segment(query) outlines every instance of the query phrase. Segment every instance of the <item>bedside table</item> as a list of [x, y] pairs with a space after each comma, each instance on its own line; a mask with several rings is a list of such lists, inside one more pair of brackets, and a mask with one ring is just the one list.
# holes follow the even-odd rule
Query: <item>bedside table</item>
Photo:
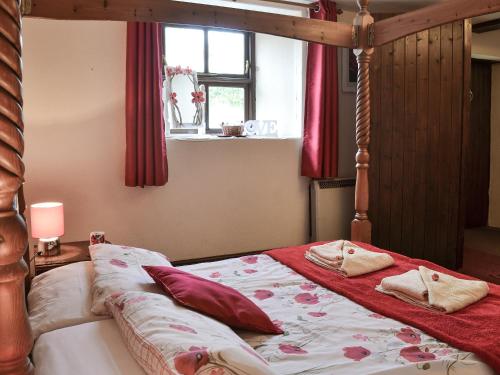
[[34, 267], [35, 275], [38, 275], [55, 268], [76, 262], [87, 261], [91, 260], [88, 248], [89, 244], [89, 241], [78, 241], [76, 242], [60, 243], [61, 254], [54, 256], [39, 256], [35, 254], [37, 250], [35, 245]]

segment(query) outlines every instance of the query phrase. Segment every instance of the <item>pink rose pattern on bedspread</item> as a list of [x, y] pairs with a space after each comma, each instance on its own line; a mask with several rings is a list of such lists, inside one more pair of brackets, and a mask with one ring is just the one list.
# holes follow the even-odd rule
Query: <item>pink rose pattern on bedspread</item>
[[106, 303], [112, 314], [131, 354], [148, 375], [233, 375], [237, 374], [260, 375], [277, 375], [265, 360], [227, 326], [191, 310], [182, 307], [164, 295], [152, 293], [134, 291], [114, 294], [107, 299]]
[[419, 330], [372, 312], [353, 302], [308, 280], [266, 255], [254, 255], [218, 262], [198, 264], [179, 268], [234, 288], [249, 298], [267, 313], [273, 321], [285, 331], [283, 335], [262, 335], [242, 331], [237, 333], [266, 360], [277, 373], [285, 375], [292, 374], [324, 375], [331, 374], [413, 374], [432, 375], [493, 374], [490, 369], [472, 354], [460, 351], [427, 335]]

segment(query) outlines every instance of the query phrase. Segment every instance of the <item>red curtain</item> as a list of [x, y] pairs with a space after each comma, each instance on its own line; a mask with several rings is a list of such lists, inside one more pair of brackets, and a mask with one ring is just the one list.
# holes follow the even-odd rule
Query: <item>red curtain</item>
[[[302, 176], [314, 178], [321, 178], [336, 177], [338, 168], [338, 87], [337, 48], [309, 42], [308, 49], [305, 106], [304, 133], [302, 155]], [[337, 21], [336, 3], [327, 0], [319, 0], [320, 11], [311, 10], [310, 18], [331, 21]]]
[[165, 134], [165, 125], [163, 116], [162, 79], [164, 39], [162, 25], [154, 23], [134, 23], [130, 22], [127, 26], [126, 87], [126, 161], [125, 182], [126, 186], [164, 186], [168, 180], [168, 171]]

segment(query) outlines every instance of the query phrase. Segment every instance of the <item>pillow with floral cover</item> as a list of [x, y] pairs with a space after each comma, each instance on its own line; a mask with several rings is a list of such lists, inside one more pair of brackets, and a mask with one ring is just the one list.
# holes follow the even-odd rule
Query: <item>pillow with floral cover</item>
[[122, 291], [146, 291], [150, 292], [161, 293], [161, 289], [157, 287], [154, 281], [142, 267], [145, 265], [170, 266], [171, 264], [163, 254], [143, 249], [133, 247], [110, 244], [98, 244], [89, 246], [90, 255], [93, 263], [95, 276], [92, 286], [92, 304], [91, 311], [97, 315], [110, 315], [105, 306], [105, 299], [111, 294]]
[[132, 355], [148, 375], [212, 375], [230, 375], [239, 374], [254, 375], [275, 374], [265, 360], [227, 326], [208, 317], [178, 305], [169, 298], [163, 295], [141, 292], [128, 292], [111, 295], [106, 301], [106, 305], [111, 312]]

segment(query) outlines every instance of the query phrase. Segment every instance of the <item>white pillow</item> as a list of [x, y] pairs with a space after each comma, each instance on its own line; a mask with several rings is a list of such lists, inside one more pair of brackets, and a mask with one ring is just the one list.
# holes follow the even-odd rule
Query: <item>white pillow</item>
[[265, 360], [227, 326], [213, 319], [178, 305], [169, 298], [163, 295], [140, 292], [128, 292], [108, 297], [106, 302], [115, 319], [127, 346], [132, 355], [148, 375], [204, 374], [241, 374], [264, 375], [275, 374]]
[[29, 318], [35, 339], [43, 333], [57, 329], [108, 318], [91, 313], [91, 288], [94, 275], [92, 262], [86, 261], [71, 264], [54, 269], [35, 277], [32, 281], [31, 288], [28, 295], [28, 306]]
[[107, 297], [114, 293], [128, 291], [145, 291], [157, 293], [161, 293], [161, 289], [157, 286], [153, 280], [142, 267], [143, 265], [158, 266], [171, 266], [171, 264], [163, 254], [143, 249], [125, 246], [110, 244], [98, 244], [89, 247], [91, 257], [94, 267], [95, 276], [92, 289], [92, 306], [91, 310], [94, 314], [101, 315], [109, 315], [104, 303]]

